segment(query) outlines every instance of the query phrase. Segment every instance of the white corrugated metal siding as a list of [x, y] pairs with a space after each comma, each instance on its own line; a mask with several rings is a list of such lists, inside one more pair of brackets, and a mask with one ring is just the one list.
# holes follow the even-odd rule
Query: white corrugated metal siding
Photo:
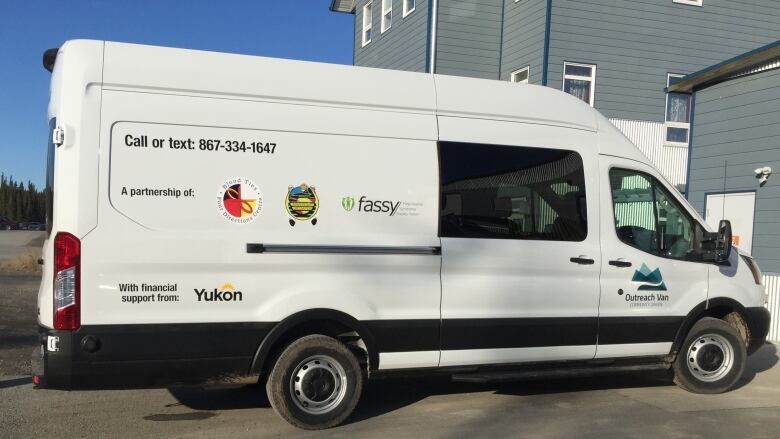
[[764, 274], [763, 280], [768, 296], [767, 308], [768, 308], [772, 317], [768, 339], [774, 342], [780, 342], [780, 321], [778, 320], [780, 317], [780, 274]]
[[665, 127], [664, 123], [618, 119], [609, 119], [613, 124], [640, 149], [673, 185], [685, 184], [687, 168], [688, 148], [684, 146], [670, 146], [665, 144]]

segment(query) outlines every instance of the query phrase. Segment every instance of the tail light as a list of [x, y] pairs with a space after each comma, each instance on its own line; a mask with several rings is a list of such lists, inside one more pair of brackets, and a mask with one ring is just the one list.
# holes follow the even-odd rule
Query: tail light
[[54, 245], [54, 328], [58, 330], [77, 330], [80, 326], [80, 240], [69, 233], [60, 232], [55, 236]]

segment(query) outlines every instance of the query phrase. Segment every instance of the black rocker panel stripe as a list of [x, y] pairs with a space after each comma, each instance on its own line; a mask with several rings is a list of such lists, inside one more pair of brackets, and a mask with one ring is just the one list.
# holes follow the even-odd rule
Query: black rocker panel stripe
[[604, 317], [516, 318], [482, 319], [443, 319], [441, 330], [441, 344], [439, 344], [439, 321], [434, 319], [426, 320], [380, 320], [363, 322], [375, 338], [379, 352], [402, 352], [444, 350], [490, 349], [590, 345], [599, 345], [672, 342], [685, 318], [678, 316], [649, 316], [645, 317]]
[[450, 319], [444, 320], [442, 330], [442, 350], [489, 349], [584, 345], [596, 345], [597, 318], [584, 317], [586, 318], [512, 318], [490, 319]]
[[644, 343], [673, 342], [681, 325], [682, 325], [686, 317], [678, 316], [649, 316], [645, 317], [603, 317], [599, 319], [599, 332], [598, 343], [602, 345]]

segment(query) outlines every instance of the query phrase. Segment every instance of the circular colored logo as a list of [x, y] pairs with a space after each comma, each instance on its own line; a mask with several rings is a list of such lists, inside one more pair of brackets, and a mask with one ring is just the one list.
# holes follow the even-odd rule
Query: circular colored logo
[[[319, 207], [319, 199], [315, 187], [303, 183], [298, 186], [290, 186], [285, 200], [286, 209], [292, 220], [299, 221], [303, 221], [312, 220], [312, 224], [316, 224], [316, 217]], [[290, 221], [291, 225], [294, 225], [294, 221]]]
[[262, 195], [256, 184], [247, 178], [237, 177], [227, 181], [221, 185], [217, 198], [218, 209], [221, 216], [231, 222], [241, 224], [245, 224], [254, 220], [260, 213], [262, 209]]

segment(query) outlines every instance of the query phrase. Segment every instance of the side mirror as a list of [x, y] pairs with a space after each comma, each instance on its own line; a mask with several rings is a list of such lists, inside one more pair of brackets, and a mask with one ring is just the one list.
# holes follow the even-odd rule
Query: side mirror
[[719, 224], [716, 250], [716, 262], [723, 262], [728, 261], [732, 247], [732, 228], [729, 220], [721, 220]]
[[701, 239], [701, 247], [702, 255], [704, 260], [719, 263], [725, 262], [729, 259], [732, 247], [732, 230], [730, 221], [726, 220], [721, 220], [719, 224], [718, 231], [713, 233], [704, 233]]

